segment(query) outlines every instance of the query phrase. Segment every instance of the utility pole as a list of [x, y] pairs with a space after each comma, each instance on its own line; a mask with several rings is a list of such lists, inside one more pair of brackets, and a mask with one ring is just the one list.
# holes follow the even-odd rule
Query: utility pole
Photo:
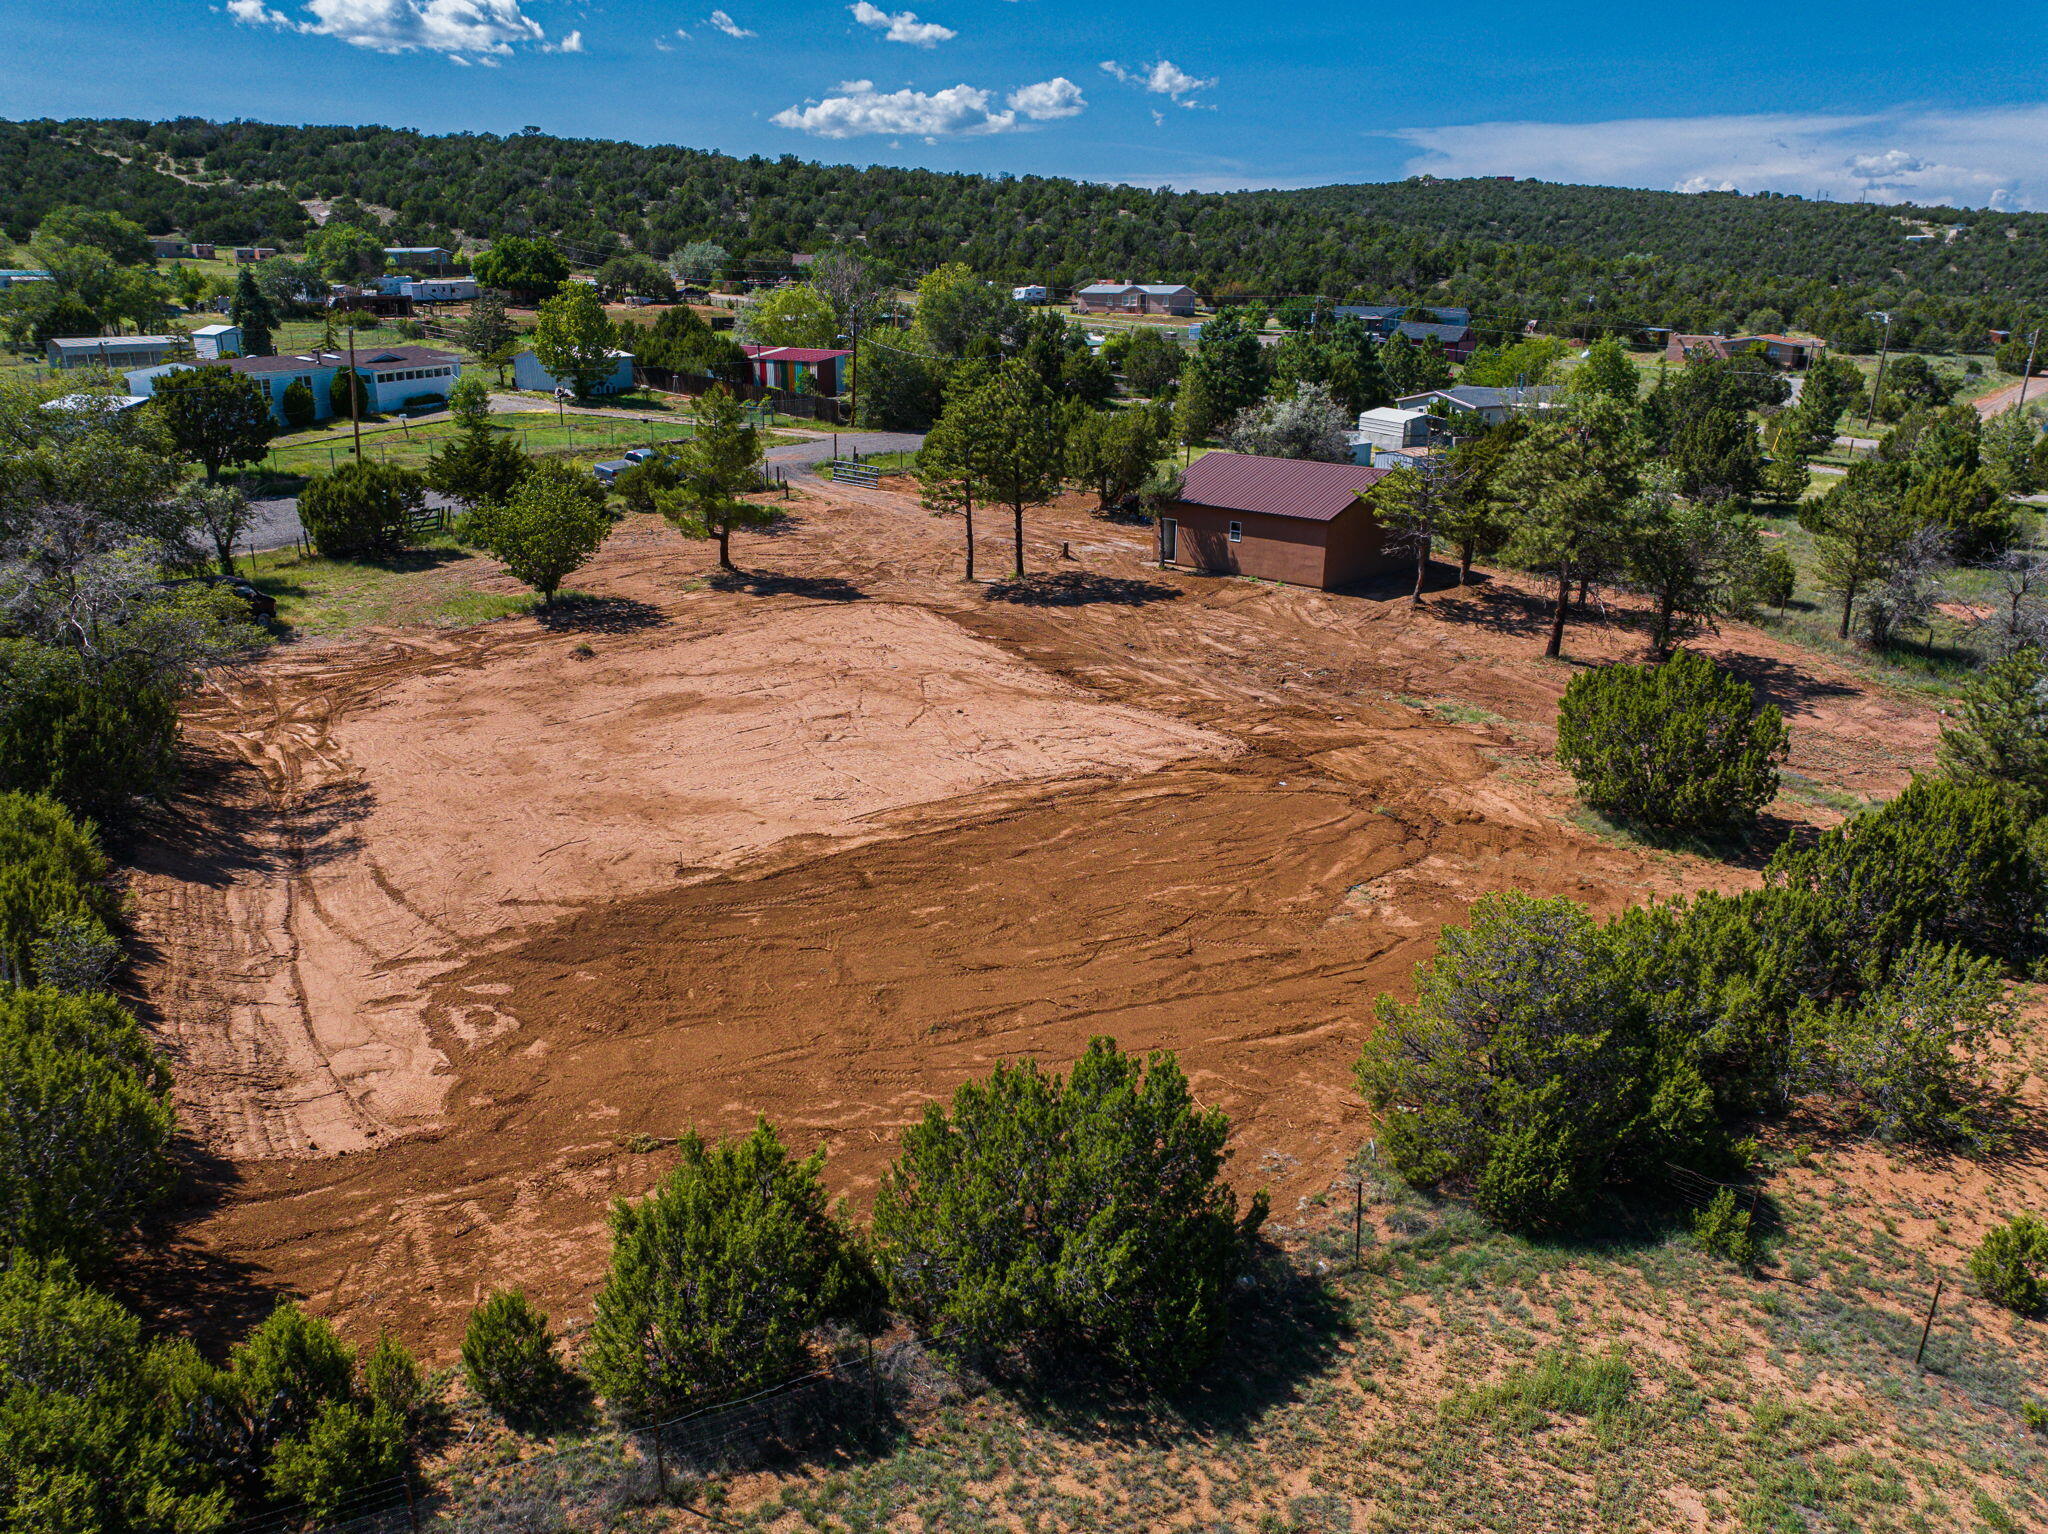
[[355, 324], [352, 310], [348, 326], [348, 348], [349, 382], [347, 392], [353, 435], [353, 448], [356, 461], [360, 465], [362, 461], [361, 425], [360, 416], [367, 392], [363, 387], [356, 371], [355, 344]]
[[2041, 329], [2037, 326], [2031, 335], [2027, 361], [2022, 375], [2020, 389], [2015, 409], [2023, 411], [2035, 363]]
[[1869, 419], [1874, 420], [1881, 398], [1882, 383], [1888, 355], [1889, 333], [1892, 317], [1889, 312], [1873, 312], [1869, 317], [1881, 320], [1884, 328], [1881, 344], [1880, 359], [1871, 393]]

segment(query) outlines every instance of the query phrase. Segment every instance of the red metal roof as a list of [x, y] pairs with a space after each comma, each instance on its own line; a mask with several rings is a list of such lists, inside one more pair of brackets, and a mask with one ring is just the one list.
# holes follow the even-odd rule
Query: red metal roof
[[794, 347], [781, 347], [749, 352], [755, 360], [784, 361], [803, 363], [813, 363], [849, 356], [850, 352], [842, 350]]
[[1355, 501], [1357, 492], [1370, 488], [1390, 471], [1353, 464], [1277, 458], [1218, 451], [1208, 453], [1185, 470], [1181, 499], [1187, 503], [1323, 522], [1331, 521]]

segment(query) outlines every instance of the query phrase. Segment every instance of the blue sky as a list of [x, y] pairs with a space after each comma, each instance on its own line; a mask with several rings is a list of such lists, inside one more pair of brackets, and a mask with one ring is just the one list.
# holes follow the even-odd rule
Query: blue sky
[[1191, 3], [1161, 12], [1045, 0], [706, 0], [7, 0], [0, 55], [0, 116], [207, 116], [508, 132], [522, 128], [750, 153], [1214, 188], [1389, 179], [1416, 172], [1535, 175], [1555, 180], [2048, 209], [2048, 105], [2041, 0], [1982, 0], [1968, 8], [1893, 3], [1499, 4], [1444, 0], [1428, 7]]

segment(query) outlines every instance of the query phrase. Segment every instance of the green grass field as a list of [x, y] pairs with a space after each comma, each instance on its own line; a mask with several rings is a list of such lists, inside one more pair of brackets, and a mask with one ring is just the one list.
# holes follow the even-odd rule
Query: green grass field
[[[670, 420], [649, 426], [623, 418], [565, 415], [550, 410], [503, 414], [492, 417], [492, 430], [516, 434], [523, 450], [535, 454], [611, 455], [635, 447], [690, 440], [694, 429], [688, 421]], [[353, 435], [346, 420], [278, 438], [257, 472], [267, 476], [303, 476], [338, 465], [353, 453]], [[364, 458], [419, 469], [439, 446], [460, 433], [455, 423], [444, 415], [425, 422], [390, 421], [364, 424], [363, 436]]]
[[532, 610], [539, 599], [528, 591], [514, 594], [479, 589], [469, 583], [488, 567], [487, 562], [442, 533], [424, 539], [422, 546], [388, 558], [350, 562], [303, 555], [289, 549], [265, 552], [239, 561], [237, 566], [278, 602], [277, 624], [291, 631], [308, 636], [330, 634], [368, 625], [400, 624], [451, 627], [483, 622]]

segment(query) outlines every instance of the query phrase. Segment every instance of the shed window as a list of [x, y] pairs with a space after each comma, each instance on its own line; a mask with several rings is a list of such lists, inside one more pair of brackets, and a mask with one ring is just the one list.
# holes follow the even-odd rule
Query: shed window
[[1242, 541], [1242, 523], [1234, 520], [1228, 523], [1228, 540], [1234, 543]]

